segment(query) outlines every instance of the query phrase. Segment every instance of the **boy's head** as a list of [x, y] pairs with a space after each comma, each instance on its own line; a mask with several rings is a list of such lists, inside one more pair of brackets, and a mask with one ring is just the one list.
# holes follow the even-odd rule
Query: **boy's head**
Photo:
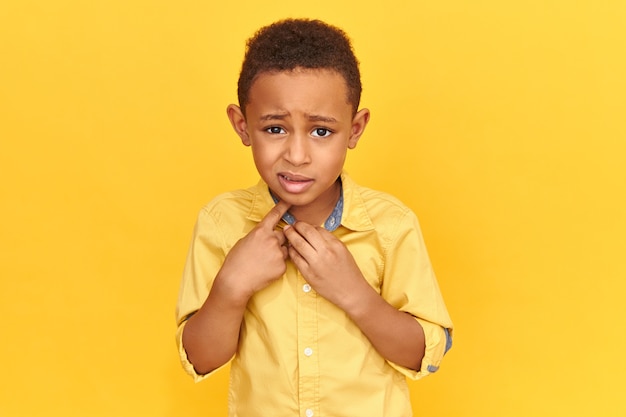
[[262, 28], [247, 42], [247, 48], [238, 83], [238, 97], [240, 107], [244, 113], [249, 100], [249, 91], [254, 82], [260, 74], [291, 71], [298, 69], [323, 69], [335, 71], [343, 77], [346, 83], [347, 91], [346, 101], [351, 104], [354, 114], [358, 110], [362, 90], [358, 63], [347, 35], [340, 29], [317, 20], [299, 19], [289, 19], [277, 22]]
[[348, 149], [355, 148], [370, 118], [369, 109], [358, 109], [361, 89], [358, 66], [347, 37], [341, 30], [318, 21], [300, 20], [285, 20], [261, 29], [248, 43], [248, 48], [239, 81], [239, 94], [240, 106], [228, 105], [227, 112], [230, 122], [244, 145], [251, 147], [256, 168], [275, 196], [291, 204], [290, 213], [299, 220], [321, 225], [340, 197], [341, 185], [337, 180], [341, 174]]

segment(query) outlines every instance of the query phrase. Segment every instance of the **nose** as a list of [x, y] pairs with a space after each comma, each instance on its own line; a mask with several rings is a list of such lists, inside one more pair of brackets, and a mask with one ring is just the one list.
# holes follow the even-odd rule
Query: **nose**
[[310, 152], [308, 140], [305, 135], [299, 134], [293, 134], [286, 142], [286, 148], [284, 154], [284, 159], [292, 165], [295, 166], [300, 166], [308, 164], [310, 161]]

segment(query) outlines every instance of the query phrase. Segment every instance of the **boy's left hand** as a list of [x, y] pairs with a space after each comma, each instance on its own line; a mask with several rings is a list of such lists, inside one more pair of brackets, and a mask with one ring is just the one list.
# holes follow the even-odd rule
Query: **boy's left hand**
[[289, 243], [289, 256], [309, 284], [315, 289], [317, 293], [344, 310], [346, 310], [359, 300], [360, 289], [367, 290], [369, 286], [348, 249], [342, 242], [325, 229], [302, 222], [298, 222], [291, 226], [286, 227], [283, 231]]

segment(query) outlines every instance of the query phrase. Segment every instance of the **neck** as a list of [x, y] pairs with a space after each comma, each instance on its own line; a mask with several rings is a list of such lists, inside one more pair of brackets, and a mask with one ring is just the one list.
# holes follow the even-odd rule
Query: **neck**
[[293, 206], [289, 211], [296, 219], [298, 221], [302, 221], [310, 224], [316, 226], [322, 225], [331, 214], [339, 199], [341, 191], [341, 185], [340, 181], [336, 181], [332, 187], [330, 188], [314, 202], [305, 206]]

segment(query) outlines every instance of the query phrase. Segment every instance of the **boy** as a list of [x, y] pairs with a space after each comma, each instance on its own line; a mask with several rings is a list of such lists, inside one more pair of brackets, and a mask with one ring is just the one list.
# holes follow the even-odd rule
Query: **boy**
[[228, 119], [244, 145], [250, 147], [261, 179], [256, 186], [218, 196], [200, 212], [183, 277], [177, 310], [179, 351], [184, 368], [198, 381], [231, 362], [229, 416], [360, 416], [408, 416], [412, 414], [406, 378], [416, 379], [436, 371], [450, 344], [451, 323], [429, 262], [415, 214], [391, 196], [358, 186], [342, 169], [348, 149], [355, 148], [371, 116], [367, 109], [358, 110], [361, 88], [358, 64], [345, 33], [320, 21], [298, 19], [281, 21], [261, 29], [248, 42], [238, 86], [239, 106], [227, 106]]

